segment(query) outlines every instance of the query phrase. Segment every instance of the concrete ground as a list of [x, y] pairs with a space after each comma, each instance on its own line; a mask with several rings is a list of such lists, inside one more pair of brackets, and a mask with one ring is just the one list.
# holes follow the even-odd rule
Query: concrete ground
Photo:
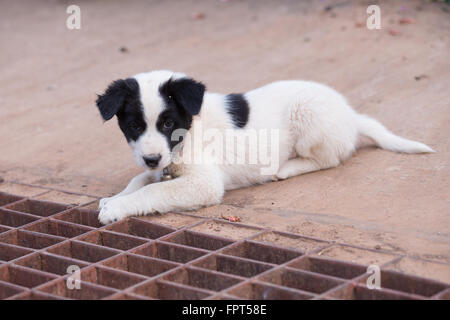
[[[81, 8], [81, 30], [67, 30], [66, 25], [66, 7], [74, 1], [2, 1], [0, 13], [0, 175], [3, 179], [99, 196], [107, 196], [119, 192], [133, 176], [140, 172], [114, 120], [103, 124], [94, 103], [97, 93], [101, 93], [110, 81], [148, 70], [165, 68], [184, 72], [206, 83], [210, 91], [241, 92], [275, 80], [300, 78], [324, 82], [341, 91], [358, 111], [375, 117], [396, 133], [425, 143], [437, 150], [437, 154], [403, 155], [372, 148], [362, 149], [351, 159], [339, 167], [286, 180], [227, 193], [223, 204], [200, 210], [194, 213], [205, 216], [238, 215], [244, 223], [408, 255], [433, 261], [450, 263], [450, 176], [449, 163], [450, 141], [450, 6], [428, 1], [380, 1], [382, 29], [369, 31], [365, 26], [366, 7], [375, 1], [300, 1], [290, 0], [212, 1], [100, 1], [75, 1]], [[450, 269], [440, 264], [431, 266], [411, 260], [397, 269], [450, 282]], [[19, 193], [29, 192], [4, 182], [0, 190]], [[63, 202], [65, 197], [54, 191], [48, 199]], [[346, 255], [338, 252], [335, 259]]]

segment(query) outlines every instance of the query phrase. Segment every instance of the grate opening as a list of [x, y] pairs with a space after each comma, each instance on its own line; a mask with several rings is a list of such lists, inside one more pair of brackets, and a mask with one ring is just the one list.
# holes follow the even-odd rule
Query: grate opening
[[77, 209], [72, 209], [54, 216], [54, 218], [59, 220], [66, 221], [72, 223], [84, 225], [89, 227], [98, 228], [103, 226], [98, 219], [98, 211], [90, 210], [82, 208], [75, 208]]
[[295, 251], [286, 249], [282, 249], [278, 247], [269, 246], [269, 245], [255, 243], [250, 241], [246, 241], [237, 245], [224, 250], [222, 253], [229, 255], [260, 261], [273, 264], [282, 264], [295, 258], [299, 257], [302, 253]]
[[14, 231], [0, 235], [0, 242], [6, 243], [18, 246], [25, 247], [33, 249], [42, 249], [56, 244], [65, 240], [65, 238], [58, 237], [41, 234], [23, 230], [14, 230]]
[[117, 292], [116, 290], [110, 288], [99, 286], [85, 282], [80, 282], [80, 288], [69, 289], [68, 283], [69, 279], [63, 279], [58, 281], [39, 288], [39, 291], [53, 295], [70, 299], [85, 300], [95, 300], [104, 298], [113, 294]]
[[243, 280], [239, 278], [220, 274], [194, 268], [183, 268], [171, 273], [164, 277], [164, 280], [175, 282], [185, 285], [213, 291], [220, 291], [235, 285]]
[[22, 287], [31, 288], [35, 287], [56, 278], [56, 276], [44, 273], [18, 266], [10, 265], [5, 265], [0, 267], [0, 281], [11, 283]]
[[241, 298], [249, 300], [305, 300], [313, 298], [315, 295], [308, 293], [281, 287], [265, 283], [253, 282], [248, 282], [250, 283], [245, 283], [232, 289], [227, 292], [229, 294]]
[[252, 277], [257, 275], [272, 268], [274, 266], [270, 265], [251, 261], [243, 260], [233, 257], [221, 255], [213, 255], [192, 264], [197, 267], [239, 276], [244, 277]]
[[369, 289], [365, 286], [358, 284], [351, 284], [330, 294], [329, 296], [335, 299], [356, 300], [409, 300], [416, 298], [397, 292], [390, 291], [382, 289]]
[[119, 251], [103, 247], [97, 246], [82, 242], [73, 240], [51, 248], [47, 251], [54, 254], [88, 262], [97, 262], [105, 259], [115, 255], [119, 253]]
[[140, 255], [181, 263], [185, 263], [198, 258], [208, 253], [208, 251], [186, 247], [182, 246], [159, 242], [154, 242], [141, 247], [133, 251], [133, 253]]
[[209, 296], [210, 293], [196, 289], [186, 287], [162, 281], [154, 281], [143, 285], [138, 287], [134, 291], [135, 293], [155, 299], [172, 300], [196, 300], [203, 299]]
[[313, 293], [320, 294], [325, 292], [339, 285], [344, 283], [343, 281], [333, 278], [323, 276], [316, 274], [284, 268], [273, 271], [260, 277], [259, 280], [271, 283], [282, 286], [296, 289]]
[[438, 294], [437, 294], [435, 298], [437, 299], [446, 300], [450, 300], [450, 289], [448, 289], [444, 291]]
[[25, 292], [25, 288], [21, 287], [8, 283], [1, 281], [0, 282], [0, 299], [6, 299], [20, 293]]
[[0, 206], [4, 206], [11, 203], [19, 201], [25, 199], [22, 197], [10, 194], [4, 192], [0, 192]]
[[0, 234], [11, 230], [13, 229], [5, 226], [0, 225]]
[[[392, 271], [386, 271], [382, 270], [380, 275], [381, 281], [381, 287], [389, 289], [422, 296], [426, 297], [430, 297], [448, 288], [448, 285], [441, 283], [437, 281], [421, 279], [417, 277], [409, 275], [402, 274], [398, 272]], [[360, 281], [365, 283], [367, 277], [365, 277]]]
[[228, 239], [216, 237], [212, 237], [205, 234], [200, 233], [186, 230], [164, 239], [164, 241], [172, 242], [183, 245], [202, 249], [215, 251], [234, 242]]
[[45, 201], [32, 200], [28, 199], [23, 201], [19, 202], [6, 206], [6, 208], [12, 210], [39, 216], [44, 217], [50, 216], [57, 213], [65, 210], [69, 208], [69, 206], [61, 204]]
[[91, 231], [93, 229], [87, 227], [74, 224], [67, 223], [54, 220], [44, 220], [22, 228], [25, 230], [57, 236], [67, 238], [72, 238], [87, 232]]
[[105, 231], [97, 231], [78, 238], [78, 240], [91, 243], [96, 245], [108, 247], [125, 251], [129, 250], [147, 243], [145, 240], [138, 238], [126, 235], [113, 232]]
[[40, 217], [33, 216], [28, 214], [21, 213], [5, 209], [0, 209], [0, 225], [12, 227], [19, 227], [38, 220]]
[[79, 261], [64, 257], [58, 256], [44, 252], [41, 252], [28, 256], [16, 261], [15, 264], [23, 266], [29, 268], [34, 269], [48, 273], [59, 275], [64, 275], [68, 274], [68, 268], [71, 266], [77, 266], [80, 268], [85, 267], [89, 264]]
[[156, 239], [164, 236], [175, 231], [176, 229], [160, 225], [138, 220], [134, 218], [130, 218], [107, 227], [107, 230], [113, 231], [143, 238], [152, 239]]
[[290, 267], [303, 270], [321, 274], [345, 279], [352, 279], [362, 275], [366, 273], [367, 268], [364, 266], [345, 262], [335, 261], [329, 259], [316, 257], [306, 257], [290, 263], [287, 265]]
[[123, 254], [114, 258], [103, 263], [105, 266], [141, 275], [149, 277], [153, 277], [163, 273], [174, 268], [179, 265], [171, 262], [170, 262], [152, 258], [140, 256], [132, 254]]
[[15, 296], [15, 300], [64, 300], [64, 298], [49, 294], [40, 292], [30, 291], [20, 295], [19, 294], [16, 298]]
[[93, 267], [82, 271], [81, 276], [81, 280], [108, 287], [110, 287], [121, 290], [125, 289], [146, 280], [146, 278], [128, 273], [129, 272], [122, 272], [115, 270], [103, 267]]
[[0, 261], [4, 261], [7, 262], [11, 260], [13, 260], [28, 254], [32, 253], [33, 251], [29, 249], [27, 249], [13, 245], [9, 245], [4, 243], [0, 243]]

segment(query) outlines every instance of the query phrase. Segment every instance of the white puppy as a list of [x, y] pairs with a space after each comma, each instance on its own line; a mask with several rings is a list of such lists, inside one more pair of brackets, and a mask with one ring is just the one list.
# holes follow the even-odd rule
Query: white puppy
[[[104, 120], [117, 116], [119, 125], [134, 153], [138, 164], [146, 168], [145, 172], [132, 179], [128, 186], [114, 197], [101, 199], [99, 219], [104, 224], [131, 216], [178, 210], [187, 210], [220, 203], [225, 190], [233, 189], [290, 177], [337, 166], [352, 155], [357, 147], [360, 136], [371, 138], [377, 146], [392, 151], [410, 153], [434, 152], [431, 148], [421, 143], [405, 139], [393, 134], [377, 121], [367, 116], [358, 114], [351, 108], [343, 96], [325, 85], [304, 81], [279, 81], [242, 94], [219, 94], [206, 92], [204, 85], [182, 74], [164, 70], [138, 74], [131, 78], [114, 81], [97, 100], [97, 105]], [[161, 180], [164, 168], [174, 178], [165, 182]]]

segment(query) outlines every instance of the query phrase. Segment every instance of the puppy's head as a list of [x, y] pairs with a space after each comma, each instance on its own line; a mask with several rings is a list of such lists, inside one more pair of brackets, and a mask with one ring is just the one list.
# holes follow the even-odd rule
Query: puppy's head
[[130, 78], [115, 81], [109, 85], [104, 94], [99, 96], [96, 102], [101, 115], [105, 121], [117, 116], [119, 126], [132, 149], [137, 162], [140, 166], [156, 170], [161, 170], [170, 164], [172, 160], [172, 150], [181, 140], [172, 138], [172, 133], [178, 129], [189, 130], [194, 116], [199, 114], [203, 100], [205, 89], [204, 85], [182, 74], [169, 71], [155, 71], [147, 73], [142, 73]]

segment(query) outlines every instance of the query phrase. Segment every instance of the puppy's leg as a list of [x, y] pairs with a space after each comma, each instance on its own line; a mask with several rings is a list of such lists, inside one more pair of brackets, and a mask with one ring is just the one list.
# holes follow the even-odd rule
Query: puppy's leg
[[293, 176], [304, 174], [310, 172], [316, 171], [322, 169], [322, 168], [316, 161], [309, 159], [296, 158], [289, 160], [284, 164], [280, 169], [276, 175], [277, 178], [283, 180]]
[[131, 180], [124, 190], [117, 194], [111, 197], [102, 198], [99, 203], [99, 209], [103, 208], [106, 204], [113, 199], [129, 194], [138, 190], [147, 184], [155, 182], [160, 181], [162, 172], [152, 172], [146, 171], [138, 175]]
[[111, 200], [103, 207], [99, 215], [99, 221], [105, 224], [131, 216], [145, 215], [157, 212], [162, 213], [177, 210], [187, 210], [196, 209], [203, 206], [220, 203], [224, 192], [224, 186], [218, 169], [213, 170], [204, 168], [199, 169], [185, 174], [172, 180], [151, 184], [146, 186], [135, 192]]
[[[282, 180], [294, 176], [329, 168], [335, 167], [339, 165], [341, 161], [334, 149], [328, 145], [322, 144], [307, 148], [307, 152], [305, 152], [305, 147], [298, 143], [296, 146], [296, 151], [299, 157], [289, 160], [282, 165], [276, 176], [277, 178]], [[352, 153], [349, 149], [345, 154], [347, 156]]]

